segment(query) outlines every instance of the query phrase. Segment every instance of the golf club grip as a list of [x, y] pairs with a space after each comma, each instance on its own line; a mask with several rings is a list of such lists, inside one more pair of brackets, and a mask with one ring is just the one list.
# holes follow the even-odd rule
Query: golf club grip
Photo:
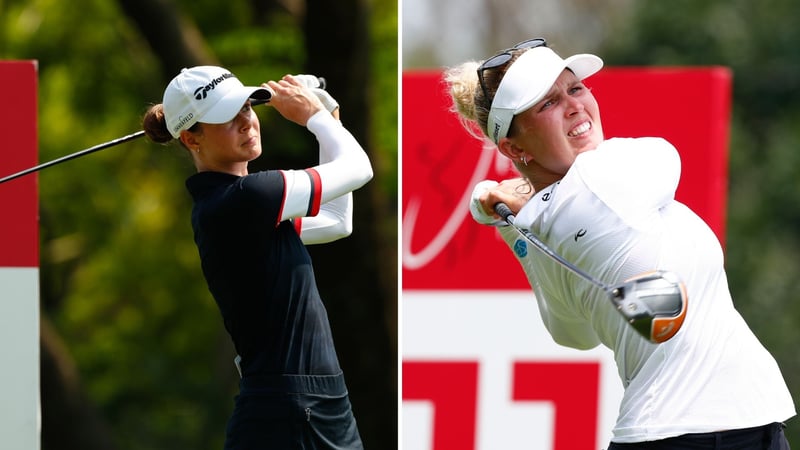
[[513, 225], [514, 220], [515, 216], [511, 209], [504, 203], [499, 202], [494, 205], [494, 211], [504, 219], [509, 224]]
[[[326, 78], [308, 74], [297, 74], [299, 75], [294, 75], [300, 82], [308, 88], [313, 89], [319, 89], [326, 90], [327, 85]], [[312, 85], [312, 80], [316, 82], [316, 86]]]
[[[262, 105], [268, 103], [271, 99], [251, 99], [251, 106], [255, 106]], [[316, 77], [317, 81], [319, 84], [318, 88], [326, 91], [327, 85], [327, 80], [323, 77]], [[270, 93], [270, 97], [274, 94], [271, 89], [267, 88]]]

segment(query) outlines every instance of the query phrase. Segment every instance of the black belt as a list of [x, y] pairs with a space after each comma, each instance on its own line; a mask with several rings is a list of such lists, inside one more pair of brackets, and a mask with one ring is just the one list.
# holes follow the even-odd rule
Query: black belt
[[296, 393], [338, 395], [348, 394], [343, 374], [340, 373], [335, 375], [294, 375], [280, 374], [258, 375], [246, 376], [240, 380], [240, 391], [271, 393]]

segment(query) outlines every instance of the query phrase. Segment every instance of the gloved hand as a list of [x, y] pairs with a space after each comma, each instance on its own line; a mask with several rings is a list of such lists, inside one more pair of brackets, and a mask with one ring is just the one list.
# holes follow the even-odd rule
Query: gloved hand
[[494, 217], [494, 212], [489, 213], [485, 212], [479, 200], [481, 195], [486, 191], [499, 185], [498, 182], [491, 180], [484, 180], [476, 185], [473, 190], [469, 206], [470, 211], [473, 218], [477, 223], [486, 225], [499, 226], [507, 226], [507, 223], [503, 219]]
[[339, 106], [338, 102], [326, 91], [322, 89], [318, 88], [312, 88], [311, 90], [319, 99], [328, 112], [333, 113]]
[[306, 74], [300, 74], [292, 76], [296, 79], [304, 85], [309, 89], [318, 88], [325, 89], [324, 80], [314, 75]]
[[314, 75], [305, 74], [293, 75], [298, 80], [308, 88], [316, 95], [328, 112], [332, 112], [338, 108], [339, 106], [338, 102], [325, 90], [325, 84], [323, 79]]

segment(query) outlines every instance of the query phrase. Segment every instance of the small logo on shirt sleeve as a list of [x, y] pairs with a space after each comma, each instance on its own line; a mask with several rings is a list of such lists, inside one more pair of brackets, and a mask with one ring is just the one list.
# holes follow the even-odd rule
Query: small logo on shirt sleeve
[[517, 239], [513, 246], [513, 250], [517, 257], [522, 258], [526, 257], [528, 253], [527, 246], [526, 242], [521, 239]]

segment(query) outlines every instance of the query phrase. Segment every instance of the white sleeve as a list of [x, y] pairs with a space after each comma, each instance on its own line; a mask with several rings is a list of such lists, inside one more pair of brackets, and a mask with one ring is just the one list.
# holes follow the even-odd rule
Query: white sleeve
[[322, 205], [319, 212], [316, 216], [294, 219], [300, 221], [300, 236], [303, 243], [307, 245], [326, 243], [331, 242], [349, 236], [352, 232], [353, 227], [352, 222], [352, 214], [353, 208], [352, 193], [347, 194]]
[[[495, 226], [500, 236], [515, 256], [523, 270], [535, 295], [541, 318], [546, 328], [556, 342], [563, 345], [581, 348], [591, 348], [597, 345], [596, 338], [590, 330], [586, 333], [589, 325], [584, 322], [579, 324], [569, 323], [561, 320], [549, 310], [545, 297], [542, 292], [538, 292], [539, 286], [536, 279], [532, 252], [539, 252], [534, 246], [526, 241], [528, 251], [523, 257], [515, 251], [516, 242], [524, 239], [516, 228], [507, 224], [504, 220], [498, 220], [493, 216], [485, 213], [479, 202], [480, 195], [485, 191], [498, 185], [496, 181], [486, 180], [477, 184], [473, 190], [470, 203], [470, 211], [474, 220], [480, 224]], [[592, 336], [581, 336], [587, 333]]]
[[594, 348], [601, 343], [589, 322], [581, 318], [565, 316], [557, 313], [548, 303], [546, 294], [537, 280], [534, 258], [543, 257], [535, 253], [540, 251], [531, 244], [527, 245], [528, 251], [523, 257], [514, 251], [515, 245], [518, 240], [525, 240], [513, 226], [497, 227], [499, 234], [514, 254], [522, 268], [534, 293], [541, 318], [546, 329], [556, 343], [568, 347], [583, 350]]
[[352, 233], [352, 216], [353, 206], [352, 191], [364, 185], [372, 176], [372, 169], [368, 157], [356, 140], [335, 118], [325, 111], [320, 111], [309, 120], [308, 127], [316, 136], [320, 146], [320, 154], [319, 165], [303, 171], [282, 171], [285, 181], [285, 198], [280, 220], [295, 218], [299, 234], [304, 244], [316, 244], [330, 242], [348, 236]]
[[624, 219], [631, 221], [657, 210], [673, 200], [680, 178], [681, 164], [678, 152], [669, 142], [661, 138], [616, 138], [605, 141], [594, 151], [582, 153], [576, 161], [576, 167], [581, 177], [592, 192]]
[[[349, 236], [352, 232], [353, 194], [351, 192], [321, 205], [317, 216], [301, 218], [300, 235], [302, 242], [307, 245], [331, 242]], [[332, 143], [327, 140], [320, 143], [319, 165], [334, 161]]]
[[370, 161], [361, 146], [347, 129], [327, 111], [320, 111], [308, 121], [307, 127], [316, 137], [320, 145], [320, 153], [321, 163], [314, 168], [319, 174], [322, 183], [321, 202], [323, 204], [358, 189], [372, 179], [373, 173]]
[[[308, 129], [315, 134], [320, 145], [320, 161], [327, 161], [309, 169], [301, 170], [281, 170], [285, 180], [285, 191], [280, 221], [300, 217], [308, 217], [318, 215], [322, 205], [345, 195], [362, 186], [372, 178], [373, 172], [367, 155], [352, 135], [327, 111], [321, 110], [308, 121]], [[342, 205], [334, 209], [341, 211]]]

